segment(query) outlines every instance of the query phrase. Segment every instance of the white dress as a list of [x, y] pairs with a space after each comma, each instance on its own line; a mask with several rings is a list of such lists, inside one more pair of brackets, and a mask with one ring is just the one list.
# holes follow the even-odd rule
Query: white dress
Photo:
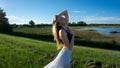
[[63, 47], [55, 59], [44, 67], [45, 68], [70, 68], [70, 62], [71, 50], [67, 50], [67, 49]]

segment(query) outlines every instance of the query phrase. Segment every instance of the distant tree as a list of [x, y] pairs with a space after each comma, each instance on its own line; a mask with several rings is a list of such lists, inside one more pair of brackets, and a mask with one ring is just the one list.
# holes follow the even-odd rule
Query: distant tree
[[30, 27], [32, 26], [28, 24], [24, 24], [22, 26], [26, 27]]
[[77, 22], [77, 25], [84, 26], [88, 25], [85, 23], [87, 22], [81, 21]]
[[30, 20], [29, 23], [32, 27], [35, 26], [35, 22], [32, 20]]
[[4, 33], [7, 32], [11, 31], [12, 30], [8, 21], [8, 18], [6, 18], [6, 12], [4, 12], [4, 10], [0, 8], [0, 32]]
[[76, 22], [72, 22], [71, 26], [72, 24], [72, 26], [76, 26]]
[[12, 29], [13, 28], [17, 28], [18, 26], [16, 23], [15, 24], [11, 24]]
[[72, 23], [71, 22], [68, 23], [71, 27]]

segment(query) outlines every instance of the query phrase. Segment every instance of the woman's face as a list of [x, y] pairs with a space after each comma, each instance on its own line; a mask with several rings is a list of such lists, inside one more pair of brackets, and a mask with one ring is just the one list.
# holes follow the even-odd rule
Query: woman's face
[[61, 16], [57, 16], [57, 21], [62, 25], [66, 25], [67, 24], [67, 20], [63, 17]]

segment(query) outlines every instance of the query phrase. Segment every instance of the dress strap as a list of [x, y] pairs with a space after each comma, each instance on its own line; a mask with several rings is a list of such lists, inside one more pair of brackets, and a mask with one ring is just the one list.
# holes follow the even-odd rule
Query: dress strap
[[64, 29], [66, 28], [61, 28], [64, 30], [68, 33], [70, 33], [69, 27], [68, 29], [67, 27], [68, 30]]

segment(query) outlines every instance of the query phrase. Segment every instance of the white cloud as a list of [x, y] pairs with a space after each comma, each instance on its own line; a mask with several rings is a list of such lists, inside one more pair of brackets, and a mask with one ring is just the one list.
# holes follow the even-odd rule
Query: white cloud
[[83, 19], [89, 23], [112, 23], [112, 24], [116, 23], [116, 24], [120, 23], [120, 18], [118, 17], [93, 17], [89, 16]]
[[47, 17], [43, 18], [38, 18], [40, 17], [34, 18], [22, 16], [21, 17], [12, 15], [8, 15], [7, 18], [9, 19], [9, 23], [12, 24], [29, 24], [29, 21], [32, 20], [36, 23], [34, 24], [41, 24], [42, 23], [51, 24], [52, 22], [50, 19], [49, 21]]
[[23, 17], [13, 16], [7, 16], [7, 17], [9, 20], [10, 24], [27, 24], [28, 22], [28, 20], [24, 19], [21, 18]]
[[[106, 23], [111, 24], [120, 24], [120, 17], [110, 17], [96, 16], [70, 16], [70, 22], [73, 22], [84, 21], [89, 24], [92, 23], [96, 23], [105, 24], [103, 23], [108, 24]], [[51, 24], [52, 22], [53, 21], [48, 19], [51, 17], [47, 17], [39, 18], [41, 17], [34, 18], [22, 16], [22, 17], [10, 15], [6, 16], [8, 17], [10, 24], [16, 24], [14, 23], [19, 24], [29, 24], [27, 23], [31, 20], [35, 20], [34, 21], [36, 24], [45, 23]]]
[[75, 11], [71, 11], [74, 13], [88, 13], [85, 11], [73, 10]]
[[89, 24], [92, 23], [106, 24], [120, 24], [120, 17], [111, 17], [97, 16], [71, 16], [70, 18], [70, 22], [73, 22], [84, 21]]
[[119, 20], [120, 22], [120, 18], [116, 17], [86, 17], [87, 20]]

